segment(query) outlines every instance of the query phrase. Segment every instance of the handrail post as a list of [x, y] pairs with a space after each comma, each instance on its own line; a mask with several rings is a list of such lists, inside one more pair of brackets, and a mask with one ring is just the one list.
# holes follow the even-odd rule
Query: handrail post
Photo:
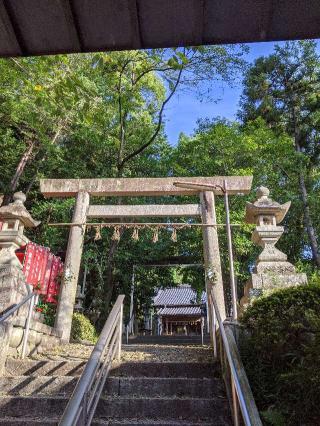
[[120, 308], [119, 317], [119, 334], [118, 339], [119, 339], [118, 343], [118, 347], [117, 356], [118, 361], [120, 361], [121, 356], [122, 340], [122, 332], [123, 314], [123, 303], [122, 303]]
[[215, 310], [213, 304], [212, 305], [212, 318], [213, 336], [213, 343], [214, 357], [216, 360], [217, 356], [217, 334], [216, 319], [216, 315]]
[[204, 319], [205, 318], [201, 317], [201, 344], [203, 347], [204, 343]]
[[231, 384], [232, 402], [233, 408], [233, 412], [234, 426], [238, 426], [240, 425], [239, 412], [238, 400], [234, 382], [232, 375], [233, 374], [230, 374]]
[[[59, 424], [61, 426], [76, 426], [80, 415], [86, 415], [85, 420], [85, 425], [89, 425], [93, 417], [102, 391], [110, 370], [112, 361], [117, 354], [119, 358], [121, 354], [121, 345], [124, 295], [119, 295], [109, 315], [98, 340], [93, 350], [82, 374], [65, 409]], [[83, 413], [79, 412], [83, 409]], [[87, 397], [87, 402], [84, 401]]]
[[87, 425], [88, 407], [88, 392], [86, 392], [83, 399], [82, 407], [82, 411], [80, 417], [80, 425], [78, 426], [85, 426]]
[[33, 309], [34, 308], [36, 295], [33, 295], [30, 300], [28, 311], [27, 319], [26, 320], [24, 332], [23, 337], [23, 342], [22, 346], [21, 359], [24, 359], [26, 352], [28, 337], [29, 335], [30, 325]]
[[229, 379], [231, 383], [231, 394], [228, 392], [229, 401], [232, 406], [233, 421], [235, 426], [240, 426], [242, 423], [246, 426], [263, 426], [252, 393], [241, 359], [232, 331], [227, 328], [222, 320], [218, 305], [213, 292], [211, 289], [210, 297], [213, 307], [213, 312], [215, 312], [217, 321], [219, 325], [219, 342], [222, 374], [228, 390], [229, 388]]
[[232, 245], [232, 237], [230, 221], [229, 201], [228, 197], [227, 186], [227, 182], [228, 181], [224, 180], [224, 198], [226, 218], [226, 225], [227, 241], [229, 258], [230, 276], [231, 297], [232, 301], [232, 319], [236, 321], [238, 317], [237, 296], [237, 290], [235, 281], [234, 266], [233, 254]]

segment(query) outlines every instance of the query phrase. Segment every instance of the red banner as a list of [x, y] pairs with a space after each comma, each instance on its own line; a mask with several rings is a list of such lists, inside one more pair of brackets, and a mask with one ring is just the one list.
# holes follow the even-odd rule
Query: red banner
[[27, 284], [35, 285], [34, 282], [34, 262], [36, 250], [36, 245], [33, 243], [28, 243], [25, 250], [25, 255], [23, 265], [23, 271], [25, 275], [26, 279]]
[[25, 275], [27, 284], [30, 284], [36, 288], [40, 294], [44, 295], [44, 301], [51, 303], [57, 303], [57, 299], [56, 297], [59, 293], [60, 281], [63, 271], [63, 264], [60, 258], [54, 255], [49, 251], [51, 249], [29, 242], [23, 251], [21, 248], [17, 253], [18, 258], [23, 265], [23, 271]]
[[58, 283], [57, 285], [58, 276], [60, 268], [60, 258], [54, 256], [51, 269], [51, 273], [48, 287], [46, 301], [50, 303], [55, 303], [57, 302], [55, 297], [58, 293]]
[[38, 282], [40, 287], [39, 290], [40, 294], [45, 294], [47, 293], [47, 289], [45, 286], [45, 276], [48, 262], [49, 254], [50, 250], [49, 249], [45, 247], [41, 247], [41, 253], [40, 251], [41, 257], [39, 271]]
[[43, 290], [44, 294], [47, 294], [50, 280], [52, 264], [55, 256], [51, 253], [49, 253], [44, 276], [43, 283]]

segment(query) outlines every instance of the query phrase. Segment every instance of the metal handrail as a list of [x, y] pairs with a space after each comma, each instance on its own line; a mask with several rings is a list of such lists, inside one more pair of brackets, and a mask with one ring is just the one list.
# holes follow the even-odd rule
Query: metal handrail
[[[236, 426], [240, 425], [240, 422], [238, 406], [239, 406], [242, 414], [242, 418], [245, 426], [262, 426], [262, 424], [257, 407], [240, 357], [233, 335], [229, 330], [226, 330], [220, 314], [218, 306], [212, 289], [211, 288], [210, 297], [212, 304], [213, 332], [214, 338], [216, 335], [216, 318], [217, 320], [220, 334], [223, 346], [220, 343], [220, 351], [224, 350], [225, 355], [231, 372], [231, 385], [232, 395], [233, 413], [234, 425]], [[217, 342], [215, 337], [214, 340], [214, 354], [217, 355]]]
[[123, 307], [124, 295], [119, 295], [110, 313], [97, 342], [93, 350], [82, 374], [77, 384], [59, 423], [60, 426], [74, 426], [78, 425], [85, 426], [90, 425], [102, 391], [110, 370], [112, 362], [116, 354], [119, 361], [121, 355], [122, 333]]
[[25, 326], [23, 337], [21, 356], [22, 360], [25, 357], [30, 328], [31, 319], [33, 310], [34, 307], [37, 302], [38, 294], [33, 292], [30, 292], [22, 301], [17, 304], [14, 305], [3, 314], [0, 318], [0, 323], [4, 322], [7, 319], [11, 316], [30, 300]]
[[0, 323], [4, 321], [12, 315], [18, 310], [19, 310], [21, 306], [22, 306], [34, 296], [34, 294], [32, 293], [30, 293], [20, 302], [17, 304], [15, 304], [3, 314], [0, 318]]

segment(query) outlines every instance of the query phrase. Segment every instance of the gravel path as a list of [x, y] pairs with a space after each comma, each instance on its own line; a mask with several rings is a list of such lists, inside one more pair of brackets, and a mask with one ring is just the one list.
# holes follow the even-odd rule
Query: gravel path
[[[181, 345], [177, 346], [153, 345], [144, 345], [132, 344], [130, 345], [123, 345], [121, 360], [123, 362], [186, 362], [207, 363], [213, 361], [213, 356], [212, 349], [207, 346], [187, 346]], [[93, 348], [93, 345], [88, 345], [69, 343], [71, 344], [62, 345], [46, 351], [40, 354], [35, 355], [32, 359], [44, 359], [59, 360], [63, 359], [78, 360], [88, 359]]]

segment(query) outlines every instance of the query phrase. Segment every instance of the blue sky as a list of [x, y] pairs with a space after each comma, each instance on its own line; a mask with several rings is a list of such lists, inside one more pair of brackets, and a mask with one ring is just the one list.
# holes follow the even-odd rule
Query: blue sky
[[[217, 85], [216, 96], [219, 100], [218, 102], [200, 102], [197, 98], [195, 94], [178, 94], [172, 99], [165, 112], [165, 130], [171, 145], [177, 144], [180, 132], [190, 135], [195, 128], [197, 119], [206, 117], [211, 118], [220, 116], [231, 120], [236, 118], [236, 114], [238, 109], [240, 97], [242, 89], [240, 81], [236, 86], [231, 88], [226, 85], [221, 87], [221, 84]], [[252, 62], [260, 56], [266, 56], [272, 53], [275, 43], [271, 42], [265, 42], [261, 43], [254, 43], [248, 44], [250, 51], [246, 56], [247, 62]], [[318, 43], [318, 50], [320, 46]]]

